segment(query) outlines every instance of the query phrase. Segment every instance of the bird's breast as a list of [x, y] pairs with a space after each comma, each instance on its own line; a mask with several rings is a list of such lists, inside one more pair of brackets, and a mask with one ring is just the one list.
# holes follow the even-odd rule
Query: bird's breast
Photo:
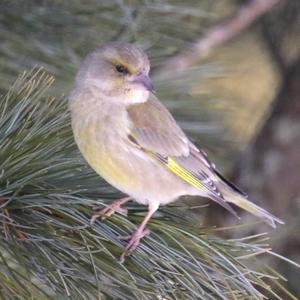
[[100, 175], [110, 183], [116, 186], [116, 182], [122, 182], [123, 185], [130, 180], [129, 176], [123, 166], [126, 159], [127, 146], [124, 141], [127, 135], [128, 122], [124, 113], [126, 113], [111, 107], [89, 107], [90, 113], [86, 112], [85, 116], [79, 116], [72, 112], [72, 126], [75, 140], [82, 154], [91, 167]]
[[144, 152], [130, 143], [128, 140], [129, 120], [128, 122], [126, 111], [113, 108], [87, 106], [85, 109], [81, 108], [76, 111], [72, 110], [72, 125], [75, 139], [81, 152], [90, 166], [102, 177], [109, 183], [125, 193], [135, 198], [138, 202], [146, 204], [146, 199], [154, 199], [162, 204], [168, 203], [181, 195], [185, 194], [186, 183], [181, 180]]

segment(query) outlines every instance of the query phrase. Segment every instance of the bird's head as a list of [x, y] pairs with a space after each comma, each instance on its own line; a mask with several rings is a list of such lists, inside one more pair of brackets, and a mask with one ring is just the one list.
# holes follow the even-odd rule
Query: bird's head
[[149, 76], [150, 65], [147, 55], [140, 49], [134, 45], [122, 42], [113, 42], [101, 47], [100, 47], [90, 54], [87, 57], [82, 64], [78, 73], [76, 82], [78, 86], [85, 85], [85, 87], [91, 87], [98, 91], [112, 101], [118, 101], [126, 103], [137, 103], [146, 101], [153, 88]]

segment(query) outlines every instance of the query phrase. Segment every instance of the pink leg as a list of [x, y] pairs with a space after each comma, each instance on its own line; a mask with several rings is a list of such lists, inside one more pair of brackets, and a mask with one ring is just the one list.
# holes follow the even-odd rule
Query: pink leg
[[140, 224], [135, 232], [130, 236], [121, 237], [121, 239], [128, 240], [129, 240], [129, 242], [125, 250], [120, 257], [120, 262], [124, 262], [126, 256], [128, 255], [137, 248], [140, 243], [140, 240], [145, 236], [149, 234], [150, 234], [150, 230], [146, 228], [145, 228], [147, 223], [150, 219], [156, 210], [158, 209], [159, 205], [158, 203], [151, 204], [149, 205], [149, 209], [141, 224]]
[[122, 214], [127, 215], [127, 209], [120, 208], [122, 207], [120, 206], [131, 200], [131, 197], [126, 197], [116, 200], [114, 200], [111, 204], [97, 212], [94, 213], [91, 218], [90, 223], [91, 224], [93, 224], [99, 216], [102, 220], [110, 216], [114, 213], [117, 212]]

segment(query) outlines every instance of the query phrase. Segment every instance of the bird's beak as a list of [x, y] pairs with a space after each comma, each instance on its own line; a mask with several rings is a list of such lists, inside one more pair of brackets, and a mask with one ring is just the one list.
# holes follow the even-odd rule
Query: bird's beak
[[142, 72], [138, 74], [135, 77], [133, 82], [141, 85], [147, 90], [151, 92], [155, 91], [154, 90], [150, 77], [146, 73]]

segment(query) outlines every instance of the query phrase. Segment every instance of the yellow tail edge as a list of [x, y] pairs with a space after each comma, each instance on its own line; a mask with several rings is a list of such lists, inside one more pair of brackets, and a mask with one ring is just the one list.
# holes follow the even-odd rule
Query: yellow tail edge
[[264, 209], [250, 201], [240, 195], [226, 195], [225, 193], [225, 199], [229, 202], [239, 207], [256, 216], [262, 219], [273, 228], [276, 228], [276, 223], [283, 224], [284, 224], [284, 221], [273, 215]]

